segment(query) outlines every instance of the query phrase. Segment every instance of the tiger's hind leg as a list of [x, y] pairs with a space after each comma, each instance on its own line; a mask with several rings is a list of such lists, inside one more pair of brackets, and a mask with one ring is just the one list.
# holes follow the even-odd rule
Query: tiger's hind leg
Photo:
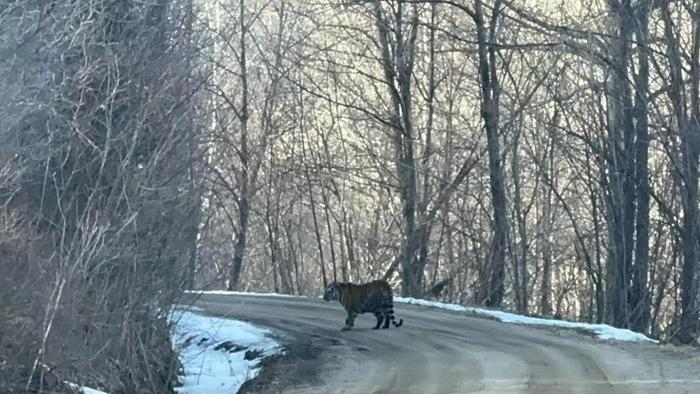
[[356, 318], [357, 314], [353, 312], [349, 312], [345, 322], [347, 324], [341, 329], [344, 330], [349, 330], [353, 327], [355, 318]]
[[376, 326], [372, 329], [379, 329], [382, 323], [385, 318], [384, 313], [378, 311], [374, 313], [374, 314], [376, 318]]
[[383, 314], [384, 320], [384, 324], [382, 327], [382, 329], [386, 329], [390, 328], [390, 321], [393, 315], [393, 307], [391, 307], [386, 310], [385, 310]]

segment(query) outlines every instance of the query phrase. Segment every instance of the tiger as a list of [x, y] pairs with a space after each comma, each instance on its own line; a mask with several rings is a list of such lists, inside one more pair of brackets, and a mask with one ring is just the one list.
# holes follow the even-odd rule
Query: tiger
[[390, 327], [390, 321], [396, 327], [400, 327], [403, 323], [403, 319], [396, 321], [393, 309], [393, 295], [391, 287], [385, 280], [377, 280], [363, 284], [344, 283], [334, 282], [328, 285], [325, 290], [323, 298], [326, 302], [335, 301], [339, 301], [343, 306], [347, 313], [347, 317], [345, 321], [345, 325], [341, 330], [349, 330], [353, 327], [355, 318], [359, 314], [368, 313], [373, 313], [376, 318], [376, 324], [373, 329], [379, 329], [384, 324], [382, 328], [386, 329]]

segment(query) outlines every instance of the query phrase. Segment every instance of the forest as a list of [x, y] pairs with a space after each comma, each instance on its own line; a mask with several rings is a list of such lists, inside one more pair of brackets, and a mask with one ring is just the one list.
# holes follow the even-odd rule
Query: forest
[[632, 329], [677, 344], [697, 344], [700, 331], [698, 172], [700, 157], [700, 0], [76, 0], [68, 1], [8, 0], [0, 2], [0, 365], [0, 392], [57, 390], [66, 379], [93, 382], [114, 392], [170, 392], [179, 366], [168, 336], [168, 310], [188, 289], [218, 289], [320, 296], [328, 283], [387, 279], [400, 295]]

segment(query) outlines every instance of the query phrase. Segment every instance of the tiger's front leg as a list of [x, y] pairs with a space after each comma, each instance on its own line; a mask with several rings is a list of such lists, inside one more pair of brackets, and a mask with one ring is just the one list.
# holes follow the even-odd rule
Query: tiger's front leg
[[349, 330], [353, 327], [355, 318], [356, 318], [357, 314], [357, 313], [353, 311], [349, 311], [345, 322], [345, 326], [341, 329], [344, 330]]

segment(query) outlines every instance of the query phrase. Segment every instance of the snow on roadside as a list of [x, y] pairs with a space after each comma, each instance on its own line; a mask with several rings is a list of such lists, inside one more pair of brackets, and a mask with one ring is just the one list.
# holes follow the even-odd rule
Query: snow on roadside
[[398, 297], [394, 296], [393, 300], [397, 302], [426, 306], [449, 310], [459, 312], [465, 312], [469, 310], [468, 308], [461, 305], [430, 301], [408, 297]]
[[83, 394], [107, 394], [105, 392], [87, 387], [82, 387], [82, 390]]
[[180, 378], [183, 386], [176, 388], [177, 392], [186, 394], [223, 393], [236, 393], [244, 382], [254, 378], [260, 371], [260, 363], [263, 358], [283, 353], [282, 346], [270, 337], [271, 331], [240, 321], [206, 316], [177, 308], [170, 318], [176, 323], [172, 337], [184, 369], [184, 377]]
[[106, 394], [108, 393], [102, 391], [83, 386], [82, 387], [74, 383], [69, 382], [65, 382], [71, 389], [76, 390], [83, 394]]
[[435, 302], [412, 298], [394, 297], [394, 301], [399, 302], [439, 308], [459, 312], [464, 312], [491, 317], [507, 323], [558, 327], [572, 329], [581, 329], [594, 332], [598, 338], [606, 340], [627, 341], [647, 341], [657, 343], [657, 341], [639, 333], [626, 329], [617, 328], [602, 324], [592, 324], [531, 317], [500, 311], [470, 307], [454, 304], [448, 304], [439, 302]]
[[308, 297], [301, 296], [284, 294], [274, 293], [262, 293], [244, 292], [238, 291], [216, 290], [186, 290], [185, 293], [188, 294], [202, 294], [225, 295], [232, 295], [255, 296], [272, 296], [277, 297], [300, 298], [306, 298]]

